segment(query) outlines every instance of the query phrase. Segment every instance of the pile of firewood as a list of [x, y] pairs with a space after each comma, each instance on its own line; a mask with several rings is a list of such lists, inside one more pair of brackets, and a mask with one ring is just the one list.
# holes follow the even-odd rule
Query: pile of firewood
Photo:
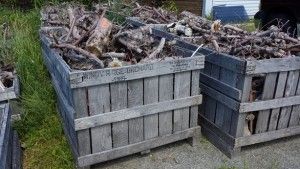
[[112, 23], [112, 22], [105, 17], [106, 12], [108, 9], [98, 6], [94, 11], [87, 10], [83, 5], [65, 4], [61, 4], [61, 5], [45, 7], [41, 12], [42, 20], [41, 33], [45, 35], [51, 43], [50, 47], [55, 49], [73, 69], [87, 70], [92, 69], [100, 69], [108, 67], [117, 67], [140, 63], [150, 62], [165, 59], [170, 59], [174, 58], [175, 50], [173, 47], [173, 42], [166, 42], [165, 38], [157, 39], [151, 35], [151, 28], [147, 26], [139, 28], [135, 30], [127, 25], [122, 27]]
[[294, 53], [300, 51], [300, 43], [299, 39], [294, 38], [290, 37], [287, 33], [282, 32], [281, 29], [275, 26], [270, 27], [267, 31], [259, 31], [251, 33], [229, 24], [225, 25], [221, 25], [221, 21], [217, 20], [215, 21], [211, 21], [186, 11], [183, 11], [179, 16], [179, 21], [171, 23], [166, 26], [168, 31], [181, 37], [185, 40], [199, 45], [203, 45], [218, 52], [232, 55], [237, 56], [244, 59], [263, 59], [276, 58], [291, 57]]
[[142, 6], [135, 2], [136, 6], [132, 11], [132, 16], [137, 17], [145, 23], [150, 24], [167, 24], [172, 22], [176, 22], [178, 20], [176, 14], [170, 11], [165, 10], [161, 8], [157, 8], [148, 6]]

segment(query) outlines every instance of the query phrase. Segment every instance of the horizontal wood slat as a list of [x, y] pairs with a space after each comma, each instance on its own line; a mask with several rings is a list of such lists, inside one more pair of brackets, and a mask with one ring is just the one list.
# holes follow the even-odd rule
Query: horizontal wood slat
[[192, 106], [199, 105], [202, 103], [202, 95], [196, 95], [198, 96], [193, 96], [174, 100], [155, 103], [142, 106], [139, 106], [131, 108], [115, 111], [108, 113], [100, 114], [92, 116], [81, 118], [75, 120], [75, 130], [77, 131], [86, 129], [111, 123], [135, 118], [154, 114], [161, 112], [169, 111]]
[[235, 99], [240, 100], [241, 100], [241, 90], [236, 89], [229, 85], [218, 80], [203, 73], [201, 73], [200, 76], [200, 82], [207, 85], [208, 86], [210, 86], [215, 89], [221, 92], [222, 93], [227, 95]]
[[76, 88], [104, 84], [131, 80], [168, 74], [172, 73], [196, 70], [204, 68], [204, 56], [196, 56], [194, 57], [177, 59], [168, 61], [163, 61], [155, 63], [140, 64], [131, 66], [126, 66], [119, 68], [110, 68], [99, 70], [80, 71], [72, 72], [70, 75], [71, 84], [71, 88]]
[[252, 75], [255, 74], [266, 73], [279, 72], [288, 71], [299, 70], [300, 68], [300, 57], [294, 57], [292, 58], [276, 58], [263, 60], [259, 60], [247, 61], [247, 65], [246, 74]]
[[296, 135], [300, 133], [300, 126], [294, 126], [296, 127], [291, 127], [283, 129], [273, 131], [269, 131], [269, 132], [252, 135], [250, 136], [237, 138], [235, 142], [235, 146], [237, 146], [237, 147], [250, 145], [262, 142], [265, 142], [277, 139], [291, 136]]
[[120, 147], [110, 150], [92, 154], [84, 156], [79, 157], [78, 160], [78, 164], [80, 167], [94, 164], [116, 158], [123, 157], [127, 155], [137, 153], [142, 151], [147, 150], [164, 145], [181, 140], [189, 138], [194, 136], [195, 133], [199, 134], [200, 132], [200, 127], [194, 127], [186, 130], [180, 131], [176, 133], [162, 136], [137, 143], [128, 145], [126, 146]]
[[241, 103], [240, 106], [239, 112], [241, 113], [257, 111], [262, 110], [272, 109], [289, 106], [295, 105], [299, 105], [300, 103], [300, 96], [294, 96], [290, 97], [287, 97], [275, 99], [270, 100], [253, 102], [249, 103]]

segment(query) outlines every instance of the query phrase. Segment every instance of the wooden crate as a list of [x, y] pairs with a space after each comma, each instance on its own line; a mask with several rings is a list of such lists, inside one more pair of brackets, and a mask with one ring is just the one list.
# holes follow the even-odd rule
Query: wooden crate
[[19, 81], [18, 77], [16, 76], [13, 81], [13, 86], [8, 88], [3, 89], [5, 90], [0, 90], [0, 102], [7, 102], [9, 100], [15, 99], [19, 96], [20, 92]]
[[[200, 116], [200, 124], [203, 132], [214, 145], [223, 151], [227, 156], [232, 157], [238, 154], [243, 146], [245, 146], [300, 134], [300, 81], [299, 77], [300, 69], [300, 57], [284, 58], [261, 60], [246, 61], [230, 55], [216, 53], [206, 49], [200, 49], [200, 53], [206, 55], [205, 67], [200, 77], [200, 84], [204, 99], [203, 106]], [[261, 97], [254, 101], [250, 101], [252, 82], [254, 78], [259, 78], [263, 79], [263, 87]], [[255, 114], [253, 131], [251, 135], [245, 135], [244, 128], [248, 126], [249, 120], [246, 120], [249, 114]], [[198, 47], [190, 44], [189, 49], [193, 50]]]
[[[204, 56], [189, 57], [173, 60], [129, 66], [118, 68], [110, 68], [98, 70], [80, 71], [71, 70], [55, 50], [49, 48], [49, 43], [46, 37], [41, 34], [43, 53], [45, 64], [50, 72], [55, 89], [58, 96], [58, 108], [64, 124], [64, 131], [67, 136], [75, 158], [79, 167], [84, 167], [136, 153], [148, 151], [153, 148], [181, 140], [188, 139], [193, 142], [200, 136], [200, 128], [197, 124], [198, 116], [198, 107], [202, 102], [202, 96], [199, 91], [199, 79], [200, 71], [204, 66]], [[183, 47], [178, 45], [178, 52], [184, 56], [188, 56]]]
[[[205, 56], [205, 67], [200, 76], [200, 86], [203, 96], [203, 104], [199, 118], [202, 132], [213, 144], [225, 153], [229, 158], [239, 154], [241, 147], [300, 134], [300, 81], [299, 77], [300, 69], [300, 57], [276, 59], [246, 61], [230, 55], [216, 53], [208, 49], [202, 48], [197, 51]], [[264, 77], [264, 85], [261, 98], [253, 102], [250, 101], [251, 88], [252, 80], [257, 77]], [[157, 36], [164, 37], [169, 40], [178, 39], [181, 37], [167, 32], [160, 26], [153, 26], [152, 32]], [[256, 114], [252, 136], [245, 136], [244, 129], [246, 122], [247, 114]], [[142, 26], [143, 22], [139, 21], [138, 18], [127, 18], [127, 21], [134, 26]], [[185, 42], [185, 47], [190, 51], [194, 51], [199, 47]], [[178, 43], [181, 43], [180, 39]]]

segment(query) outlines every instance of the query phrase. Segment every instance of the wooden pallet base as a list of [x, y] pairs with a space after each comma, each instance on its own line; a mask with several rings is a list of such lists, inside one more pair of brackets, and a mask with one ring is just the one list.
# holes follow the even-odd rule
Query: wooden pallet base
[[159, 137], [143, 141], [138, 143], [125, 146], [106, 151], [89, 155], [80, 157], [78, 159], [78, 165], [79, 167], [83, 167], [99, 163], [126, 156], [141, 152], [144, 152], [157, 147], [168, 144], [173, 143], [177, 141], [188, 139], [192, 146], [194, 146], [198, 141], [199, 143], [200, 131], [200, 126], [192, 128], [172, 134]]
[[215, 146], [227, 156], [230, 158], [234, 158], [234, 157], [238, 156], [241, 151], [241, 148], [247, 146], [251, 145], [270, 141], [287, 137], [298, 135], [300, 135], [300, 126], [291, 127], [284, 129], [272, 131], [267, 132], [244, 137], [234, 138], [231, 136], [225, 133], [219, 128], [215, 125], [211, 123], [207, 120], [205, 118], [201, 117], [201, 130], [203, 135]]

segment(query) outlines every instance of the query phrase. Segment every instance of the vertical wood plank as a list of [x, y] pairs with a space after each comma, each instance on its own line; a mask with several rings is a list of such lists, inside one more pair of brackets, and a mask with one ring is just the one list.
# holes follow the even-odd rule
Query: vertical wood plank
[[[234, 112], [232, 115], [230, 131], [230, 134], [236, 138], [238, 137], [242, 137], [244, 134], [244, 128], [246, 116], [246, 114], [241, 114], [237, 112]], [[250, 76], [246, 76], [241, 74], [237, 76], [238, 78], [238, 80], [236, 86], [237, 88], [242, 90], [242, 96], [241, 100], [242, 102], [246, 102], [249, 101], [250, 93], [252, 85], [252, 77]]]
[[[207, 118], [208, 120], [209, 118], [208, 116], [211, 114], [210, 111], [212, 109], [209, 103], [210, 103], [212, 99], [210, 99], [212, 98], [204, 94], [203, 95], [203, 105], [202, 103], [200, 113], [204, 115], [203, 116]], [[203, 70], [202, 70], [204, 74], [208, 75], [209, 77], [211, 73], [211, 71], [212, 64], [210, 64], [210, 63], [206, 61], [205, 64], [205, 66]]]
[[[88, 88], [88, 94], [89, 108], [90, 116], [110, 112], [110, 99], [109, 86], [110, 85], [106, 84], [105, 85], [93, 86]], [[108, 150], [112, 148], [111, 128], [111, 124], [107, 124], [107, 125], [100, 126], [93, 128], [91, 128], [92, 151], [92, 153], [102, 152], [103, 151]]]
[[[278, 77], [276, 90], [274, 98], [282, 98], [284, 96], [284, 92], [287, 79], [288, 72], [280, 72]], [[276, 130], [279, 116], [280, 110], [280, 108], [276, 108], [278, 109], [273, 109], [271, 112], [269, 125], [268, 130], [268, 131], [272, 131]]]
[[[290, 71], [288, 77], [285, 92], [284, 97], [294, 96], [296, 92], [297, 84], [299, 76], [299, 71]], [[277, 129], [281, 129], [289, 127], [288, 126], [289, 121], [291, 113], [292, 106], [287, 106], [289, 107], [284, 107], [281, 109], [280, 116], [278, 123]]]
[[[207, 117], [210, 121], [214, 123], [215, 121], [215, 119], [218, 113], [216, 113], [217, 107], [217, 101], [211, 98], [209, 98], [207, 103], [207, 107], [209, 108], [207, 113]], [[220, 70], [222, 69], [218, 66], [213, 64], [211, 64], [210, 76], [216, 79], [219, 79], [220, 75]], [[213, 86], [209, 86], [213, 88], [215, 87]]]
[[[159, 102], [170, 100], [174, 99], [173, 98], [174, 79], [174, 75], [172, 74], [170, 75], [164, 75], [159, 77]], [[172, 111], [166, 111], [168, 112], [163, 112], [159, 113], [159, 136], [167, 135], [168, 134], [172, 134], [172, 129], [173, 125], [172, 124], [173, 120], [172, 119], [173, 115]]]
[[[145, 78], [144, 81], [144, 102], [145, 106], [147, 104], [154, 103], [158, 102], [158, 77], [151, 77], [149, 78]], [[158, 114], [153, 114], [155, 115], [151, 115], [144, 117], [144, 135], [145, 139], [150, 139], [158, 136]]]
[[[138, 80], [128, 81], [128, 108], [135, 107], [141, 105], [143, 105], [143, 79], [136, 79]], [[131, 144], [143, 141], [144, 140], [144, 136], [143, 131], [144, 130], [143, 125], [143, 117], [138, 117], [140, 118], [130, 119], [129, 122], [129, 143]]]
[[[300, 121], [300, 105], [297, 105], [293, 106], [290, 119], [289, 126], [290, 127], [299, 125]], [[299, 78], [297, 88], [296, 95], [299, 96], [300, 94], [300, 75]]]
[[[182, 72], [180, 73], [176, 73], [175, 76], [174, 93], [174, 97], [175, 99], [182, 98], [189, 96], [190, 96], [190, 86], [191, 76], [191, 72]], [[174, 131], [180, 131], [188, 128], [189, 126], [189, 108], [181, 108], [183, 109], [174, 110]]]
[[[200, 93], [199, 83], [200, 81], [200, 71], [198, 70], [194, 71], [192, 71], [192, 77], [191, 92], [191, 96], [199, 95]], [[196, 106], [192, 106], [190, 110], [190, 127], [193, 127], [198, 126], [198, 114], [199, 110], [197, 109], [200, 107]]]
[[[120, 82], [118, 83], [114, 83], [110, 84], [111, 102], [111, 110], [114, 111], [123, 109], [127, 108], [127, 82]], [[124, 120], [126, 121], [117, 122], [112, 124], [112, 133], [113, 147], [119, 147], [123, 146], [128, 145], [128, 120]]]
[[[234, 111], [227, 107], [223, 104], [222, 103], [218, 103], [217, 106], [217, 112], [220, 116], [218, 117], [221, 119], [223, 119], [223, 121], [219, 120], [217, 121], [220, 121], [219, 125], [222, 124], [221, 127], [224, 132], [229, 133], [230, 131], [231, 125], [231, 121], [232, 115], [234, 112]], [[227, 69], [223, 69], [223, 67], [220, 71], [220, 81], [221, 81], [231, 86], [236, 87], [237, 79], [237, 73], [234, 72]], [[220, 117], [224, 116], [223, 117], [223, 118]]]
[[[273, 98], [276, 85], [277, 75], [277, 73], [270, 73], [268, 74], [267, 74], [265, 79], [263, 91], [262, 96], [262, 100], [268, 100]], [[262, 110], [264, 111], [259, 111], [257, 119], [256, 130], [255, 128], [255, 133], [263, 133], [267, 131], [268, 127], [268, 123], [270, 114], [270, 110]]]
[[[73, 90], [74, 109], [76, 113], [76, 118], [80, 118], [89, 116], [88, 112], [87, 101], [87, 95], [86, 88], [78, 88]], [[83, 156], [86, 155], [91, 154], [90, 135], [89, 129], [84, 129], [86, 130], [77, 131], [78, 145], [78, 150], [79, 156]]]

